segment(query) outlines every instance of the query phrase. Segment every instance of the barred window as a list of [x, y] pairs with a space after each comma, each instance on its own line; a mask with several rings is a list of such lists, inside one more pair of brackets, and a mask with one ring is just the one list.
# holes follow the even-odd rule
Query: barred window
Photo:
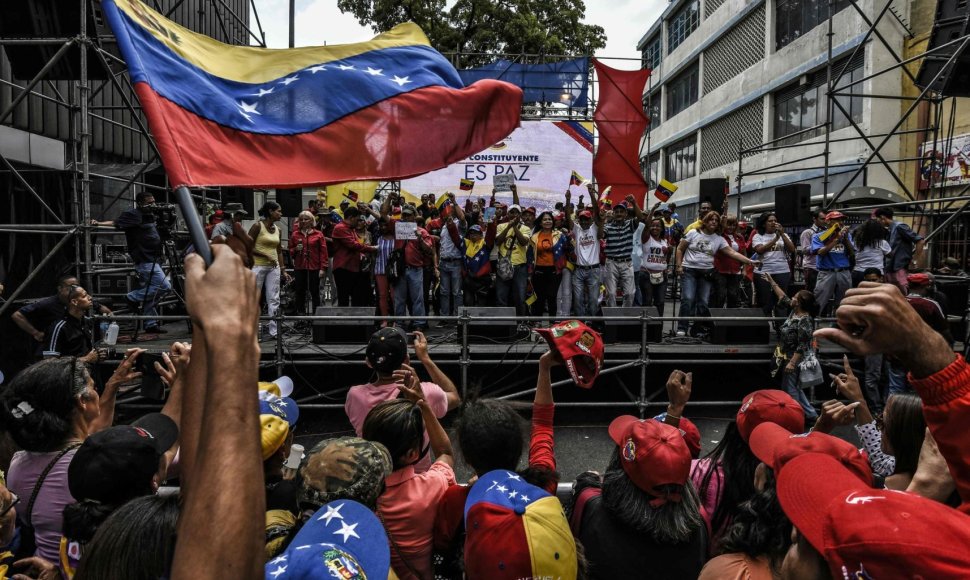
[[688, 0], [668, 21], [668, 54], [675, 49], [698, 27], [699, 21], [699, 0]]
[[672, 182], [677, 182], [692, 177], [696, 174], [696, 134], [675, 143], [666, 148], [666, 156], [665, 179]]
[[699, 66], [696, 62], [683, 72], [673, 79], [667, 85], [667, 108], [666, 117], [668, 120], [676, 115], [696, 102], [698, 98], [699, 80]]
[[646, 44], [642, 52], [642, 67], [654, 70], [658, 69], [662, 60], [662, 39], [659, 33]]
[[[791, 138], [783, 140], [778, 144], [790, 144], [822, 135], [824, 127], [794, 135], [800, 131], [823, 125], [827, 122], [826, 70], [823, 68], [805, 76], [806, 82], [787, 87], [774, 94], [774, 137], [778, 138], [793, 134]], [[841, 86], [846, 95], [836, 97], [855, 122], [861, 121], [862, 107], [862, 83], [845, 88], [850, 83], [864, 77], [864, 54], [861, 50], [859, 54], [850, 64], [835, 86], [837, 91]], [[833, 131], [849, 126], [848, 118], [839, 108], [833, 105]], [[847, 61], [843, 60], [832, 65], [833, 77], [841, 70]]]
[[640, 160], [641, 170], [645, 181], [650, 189], [656, 188], [660, 178], [659, 173], [660, 152], [658, 151]]
[[[828, 16], [828, 0], [775, 0], [776, 49], [781, 49], [825, 21]], [[849, 0], [836, 0], [832, 9], [833, 15], [849, 6]]]
[[643, 96], [643, 101], [644, 111], [649, 119], [648, 131], [658, 128], [661, 124], [661, 91], [658, 89]]

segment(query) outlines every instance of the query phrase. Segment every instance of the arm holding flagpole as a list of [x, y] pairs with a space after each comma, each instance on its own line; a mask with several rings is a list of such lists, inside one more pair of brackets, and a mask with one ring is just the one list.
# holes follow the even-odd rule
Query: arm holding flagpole
[[183, 186], [176, 188], [175, 193], [177, 202], [180, 207], [195, 250], [203, 260], [207, 267], [212, 263], [212, 252], [198, 213], [191, 199], [190, 193], [187, 187]]

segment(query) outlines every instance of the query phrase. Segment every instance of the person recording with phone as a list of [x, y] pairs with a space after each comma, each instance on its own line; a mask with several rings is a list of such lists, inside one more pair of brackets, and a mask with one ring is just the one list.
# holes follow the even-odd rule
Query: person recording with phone
[[[128, 293], [125, 299], [135, 312], [140, 309], [145, 316], [155, 316], [158, 302], [173, 288], [162, 267], [162, 240], [156, 223], [158, 210], [164, 210], [167, 206], [156, 206], [153, 193], [142, 191], [135, 195], [136, 207], [124, 211], [117, 219], [110, 221], [91, 220], [93, 226], [111, 226], [124, 232], [129, 253], [134, 263], [134, 268], [138, 276], [140, 288]], [[144, 320], [144, 331], [151, 333], [163, 333], [157, 320]]]
[[319, 288], [321, 279], [325, 278], [329, 262], [329, 256], [325, 237], [321, 231], [315, 228], [316, 223], [314, 215], [308, 211], [302, 211], [298, 217], [298, 227], [291, 235], [288, 248], [294, 265], [296, 288], [296, 301], [298, 312], [305, 313], [306, 294], [309, 289], [312, 307], [310, 314], [315, 313], [320, 301], [320, 295]]

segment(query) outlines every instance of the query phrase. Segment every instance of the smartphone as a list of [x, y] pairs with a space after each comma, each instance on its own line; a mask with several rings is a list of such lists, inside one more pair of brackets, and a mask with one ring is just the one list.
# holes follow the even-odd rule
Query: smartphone
[[164, 361], [162, 353], [143, 352], [138, 358], [138, 369], [142, 374], [142, 381], [140, 389], [140, 394], [146, 398], [160, 401], [165, 399], [165, 385], [157, 371], [154, 364], [156, 361], [164, 366]]

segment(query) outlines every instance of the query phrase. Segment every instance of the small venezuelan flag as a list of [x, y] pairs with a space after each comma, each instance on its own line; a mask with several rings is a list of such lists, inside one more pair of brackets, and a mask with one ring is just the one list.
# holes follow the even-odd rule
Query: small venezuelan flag
[[654, 193], [655, 197], [662, 202], [667, 202], [673, 194], [677, 191], [678, 187], [672, 183], [666, 180], [661, 180], [658, 185]]
[[474, 181], [469, 179], [460, 179], [459, 189], [462, 191], [471, 191], [474, 186]]
[[352, 190], [348, 190], [344, 195], [345, 197], [355, 203], [359, 200], [359, 194], [356, 192]]
[[587, 180], [583, 177], [574, 170], [572, 170], [569, 186], [577, 185], [581, 185]]

